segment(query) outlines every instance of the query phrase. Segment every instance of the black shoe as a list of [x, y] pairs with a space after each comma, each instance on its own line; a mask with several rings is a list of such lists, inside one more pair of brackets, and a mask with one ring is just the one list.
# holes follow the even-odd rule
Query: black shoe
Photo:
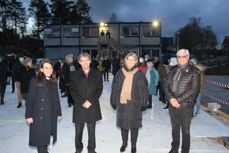
[[22, 107], [22, 103], [19, 103], [17, 107], [18, 108]]
[[126, 150], [127, 144], [128, 143], [123, 143], [120, 149], [120, 152], [124, 152]]
[[74, 153], [82, 153], [82, 150], [78, 150]]
[[0, 105], [4, 105], [4, 101], [1, 101]]
[[148, 105], [147, 108], [150, 109], [152, 108], [152, 105]]
[[172, 149], [168, 152], [171, 153], [178, 153], [178, 148], [177, 150], [173, 149]]
[[169, 107], [169, 105], [167, 105], [162, 109], [168, 109]]
[[63, 95], [60, 96], [62, 97], [67, 97], [67, 95], [65, 94]]
[[131, 153], [136, 153], [136, 145], [132, 145], [131, 148]]

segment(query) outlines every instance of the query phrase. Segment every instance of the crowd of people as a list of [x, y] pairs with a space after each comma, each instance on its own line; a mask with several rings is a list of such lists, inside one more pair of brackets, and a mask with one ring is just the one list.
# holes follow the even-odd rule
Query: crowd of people
[[[177, 56], [172, 58], [168, 61], [160, 60], [156, 57], [151, 59], [148, 55], [139, 58], [134, 52], [129, 52], [124, 58], [114, 58], [111, 60], [106, 57], [98, 59], [92, 59], [88, 53], [82, 53], [76, 58], [71, 54], [66, 55], [65, 60], [59, 59], [54, 65], [49, 59], [44, 59], [39, 65], [39, 69], [34, 69], [33, 60], [28, 57], [22, 59], [13, 54], [13, 58], [7, 60], [0, 56], [0, 67], [1, 105], [5, 104], [4, 97], [5, 91], [9, 76], [11, 77], [12, 93], [16, 90], [18, 102], [17, 108], [21, 108], [23, 105], [22, 101], [25, 100], [26, 110], [25, 118], [30, 125], [29, 145], [37, 147], [38, 153], [48, 153], [48, 146], [50, 142], [50, 136], [53, 135], [53, 144], [57, 139], [57, 120], [62, 117], [58, 88], [58, 86], [62, 97], [67, 97], [68, 106], [73, 108], [73, 121], [75, 125], [75, 143], [76, 153], [81, 153], [83, 149], [83, 145], [82, 140], [84, 124], [86, 124], [88, 129], [88, 153], [95, 153], [96, 143], [95, 132], [96, 122], [102, 119], [99, 101], [103, 88], [103, 81], [109, 82], [109, 73], [113, 75], [112, 87], [110, 100], [112, 108], [115, 109], [117, 114], [116, 119], [117, 127], [121, 128], [122, 145], [120, 148], [121, 153], [125, 151], [128, 143], [128, 133], [131, 132], [131, 153], [137, 152], [137, 141], [139, 128], [142, 127], [142, 111], [152, 108], [152, 97], [158, 95], [160, 101], [166, 104], [165, 109], [169, 110], [172, 128], [172, 140], [170, 153], [178, 153], [180, 141], [180, 129], [182, 129], [182, 153], [188, 153], [190, 149], [190, 126], [192, 117], [199, 115], [201, 96], [203, 91], [204, 75], [204, 68], [198, 61], [189, 59], [189, 51], [186, 49], [182, 49], [177, 52]], [[196, 109], [193, 108], [196, 103]]]

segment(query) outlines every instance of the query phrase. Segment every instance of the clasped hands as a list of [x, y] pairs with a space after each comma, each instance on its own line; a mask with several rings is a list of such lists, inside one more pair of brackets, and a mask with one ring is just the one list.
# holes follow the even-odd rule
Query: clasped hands
[[173, 98], [172, 97], [169, 101], [172, 106], [176, 108], [179, 108], [180, 106], [180, 105], [177, 100], [178, 99]]

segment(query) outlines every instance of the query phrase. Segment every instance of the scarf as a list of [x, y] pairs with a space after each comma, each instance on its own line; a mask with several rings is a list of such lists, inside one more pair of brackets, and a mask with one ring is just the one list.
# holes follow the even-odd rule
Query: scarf
[[130, 102], [131, 98], [131, 94], [132, 88], [133, 78], [134, 74], [138, 71], [138, 68], [133, 69], [132, 71], [128, 71], [123, 68], [122, 67], [122, 71], [125, 77], [122, 88], [120, 98], [120, 103], [123, 104], [127, 104], [128, 99]]

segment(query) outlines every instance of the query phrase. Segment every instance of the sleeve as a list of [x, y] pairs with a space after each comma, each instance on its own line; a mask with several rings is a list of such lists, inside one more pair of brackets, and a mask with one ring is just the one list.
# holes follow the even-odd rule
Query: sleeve
[[170, 82], [169, 78], [171, 75], [172, 71], [169, 71], [167, 75], [164, 80], [164, 89], [165, 95], [168, 101], [173, 98], [174, 98], [174, 96], [172, 92], [169, 87], [169, 82]]
[[179, 103], [183, 102], [181, 101], [186, 101], [192, 97], [196, 97], [199, 91], [200, 85], [200, 75], [197, 69], [194, 69], [193, 75], [192, 78], [191, 85], [190, 89], [183, 93], [183, 94], [176, 98]]
[[80, 105], [84, 105], [82, 104], [87, 100], [81, 96], [80, 95], [77, 90], [77, 73], [76, 71], [72, 73], [71, 72], [70, 79], [70, 88], [69, 86], [70, 93], [72, 97], [74, 104], [79, 103]]
[[154, 70], [155, 74], [155, 86], [157, 86], [159, 81], [159, 74], [157, 70]]
[[26, 120], [28, 118], [32, 118], [33, 116], [33, 104], [35, 100], [36, 94], [36, 87], [37, 89], [36, 84], [36, 79], [34, 78], [33, 77], [30, 81], [29, 89], [28, 93], [28, 97], [26, 103], [26, 107], [25, 116]]
[[120, 74], [118, 71], [114, 78], [112, 84], [111, 90], [110, 103], [113, 109], [116, 109], [116, 102], [117, 96], [116, 98], [117, 94], [117, 81], [120, 75]]
[[138, 81], [138, 87], [140, 98], [140, 99], [142, 106], [143, 111], [146, 107], [148, 103], [148, 95], [149, 97], [148, 85], [147, 80], [144, 74], [145, 73], [141, 73], [140, 79]]
[[97, 102], [98, 102], [103, 90], [103, 86], [102, 75], [100, 72], [96, 71], [97, 75], [96, 80], [96, 90], [94, 90], [94, 92], [90, 94], [87, 100], [93, 105], [94, 104]]

